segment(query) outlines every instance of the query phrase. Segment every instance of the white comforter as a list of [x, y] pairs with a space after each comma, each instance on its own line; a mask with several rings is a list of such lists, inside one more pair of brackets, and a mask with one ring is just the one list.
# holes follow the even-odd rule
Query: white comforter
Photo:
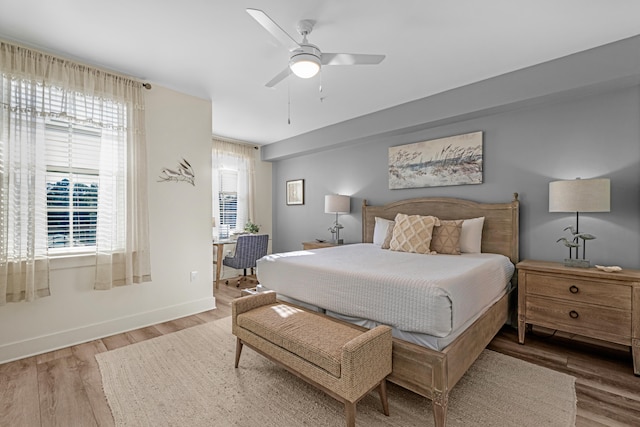
[[316, 250], [290, 252], [268, 255], [257, 262], [257, 274], [259, 282], [267, 288], [285, 296], [332, 311], [350, 316], [369, 319], [392, 326], [404, 331], [424, 333], [440, 337], [444, 337], [486, 308], [489, 303], [505, 292], [515, 268], [507, 257], [494, 254], [426, 255], [384, 250], [373, 244], [354, 244]]

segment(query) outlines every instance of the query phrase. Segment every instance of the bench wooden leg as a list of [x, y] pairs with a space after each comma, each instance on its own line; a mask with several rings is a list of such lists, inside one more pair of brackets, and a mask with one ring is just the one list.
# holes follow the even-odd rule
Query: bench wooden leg
[[237, 338], [236, 347], [235, 364], [235, 368], [238, 368], [239, 362], [240, 357], [243, 346], [243, 344], [240, 338]]
[[345, 401], [345, 409], [346, 427], [355, 427], [355, 422], [356, 404], [355, 402], [351, 402]]
[[378, 387], [378, 390], [380, 398], [382, 405], [384, 415], [389, 416], [389, 409], [387, 396], [386, 379], [383, 379], [380, 383]]

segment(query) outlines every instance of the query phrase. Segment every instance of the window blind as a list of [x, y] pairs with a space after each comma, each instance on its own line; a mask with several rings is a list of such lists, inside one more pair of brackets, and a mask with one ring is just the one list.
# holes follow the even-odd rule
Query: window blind
[[218, 194], [220, 215], [219, 222], [221, 226], [228, 226], [228, 229], [237, 229], [237, 198], [238, 176], [237, 171], [229, 170], [221, 170], [219, 173], [219, 181], [220, 185]]
[[98, 202], [100, 144], [101, 136], [100, 129], [85, 125], [76, 125], [57, 119], [48, 121], [45, 125], [46, 157], [47, 215], [48, 248], [95, 246], [96, 242], [97, 210]]

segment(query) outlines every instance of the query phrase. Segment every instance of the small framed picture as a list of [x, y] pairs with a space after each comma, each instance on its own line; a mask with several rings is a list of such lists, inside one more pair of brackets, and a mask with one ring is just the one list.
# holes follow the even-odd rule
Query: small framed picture
[[296, 180], [291, 180], [286, 182], [286, 205], [304, 205], [304, 179], [298, 179]]

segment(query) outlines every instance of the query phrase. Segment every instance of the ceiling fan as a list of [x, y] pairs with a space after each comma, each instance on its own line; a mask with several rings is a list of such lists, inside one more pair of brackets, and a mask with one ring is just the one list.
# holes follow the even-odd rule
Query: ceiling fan
[[297, 30], [303, 38], [299, 44], [262, 10], [247, 8], [247, 12], [274, 37], [281, 44], [290, 50], [289, 66], [278, 74], [265, 85], [272, 88], [292, 73], [301, 78], [310, 78], [316, 75], [323, 65], [373, 65], [378, 64], [384, 59], [385, 55], [336, 53], [324, 53], [315, 45], [308, 42], [307, 37], [312, 31], [315, 21], [311, 20], [303, 20], [298, 23]]

